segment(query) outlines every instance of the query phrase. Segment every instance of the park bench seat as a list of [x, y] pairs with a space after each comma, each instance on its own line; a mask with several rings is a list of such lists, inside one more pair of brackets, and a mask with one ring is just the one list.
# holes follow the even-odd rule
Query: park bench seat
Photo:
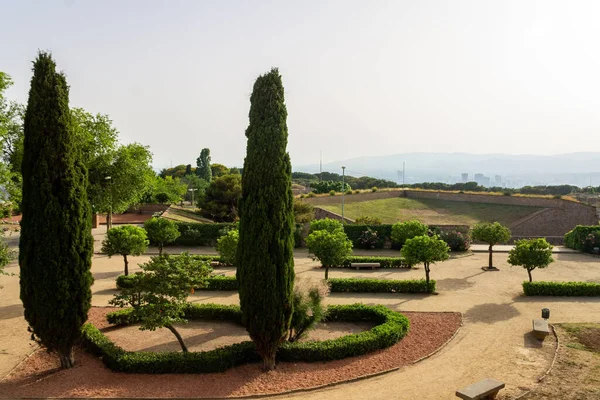
[[494, 399], [500, 390], [505, 387], [505, 384], [502, 382], [492, 378], [487, 378], [483, 380], [456, 391], [456, 396], [462, 399], [469, 400], [475, 400]]
[[533, 333], [536, 338], [541, 340], [545, 339], [545, 337], [549, 335], [550, 332], [549, 327], [547, 320], [543, 319], [533, 319]]
[[379, 263], [351, 263], [351, 267], [356, 268], [356, 270], [359, 270], [361, 268], [368, 268], [373, 269], [381, 267]]
[[219, 266], [222, 264], [218, 261], [212, 261], [211, 260], [210, 265], [214, 267]]

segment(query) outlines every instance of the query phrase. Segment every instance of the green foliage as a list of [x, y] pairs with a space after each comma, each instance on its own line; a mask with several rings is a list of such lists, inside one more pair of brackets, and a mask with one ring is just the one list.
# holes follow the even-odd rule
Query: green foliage
[[230, 174], [231, 173], [229, 168], [224, 165], [217, 163], [213, 163], [215, 164], [211, 164], [210, 168], [211, 168], [212, 177], [214, 178]]
[[291, 161], [286, 150], [288, 135], [286, 120], [287, 112], [284, 100], [284, 90], [281, 77], [277, 69], [257, 78], [250, 100], [249, 125], [246, 131], [247, 149], [242, 178], [242, 196], [240, 200], [240, 237], [237, 255], [237, 275], [240, 285], [239, 296], [245, 326], [263, 360], [263, 369], [270, 370], [274, 368], [277, 349], [288, 334], [293, 308], [294, 261], [293, 256], [294, 236], [293, 196], [291, 186]]
[[600, 225], [592, 226], [585, 226], [579, 225], [564, 235], [564, 240], [565, 246], [577, 250], [589, 253], [592, 252], [594, 247], [599, 247], [600, 240], [596, 240], [597, 233], [600, 233]]
[[379, 279], [357, 278], [333, 278], [328, 280], [331, 286], [331, 292], [383, 293], [435, 293], [436, 281], [431, 279], [428, 283], [426, 280], [395, 280]]
[[377, 234], [377, 243], [375, 244], [375, 248], [383, 248], [387, 239], [390, 239], [392, 225], [372, 225], [350, 224], [345, 224], [343, 228], [348, 237], [353, 243], [354, 247], [360, 248], [361, 245], [360, 240], [361, 236], [365, 231], [369, 229]]
[[458, 231], [449, 231], [447, 232], [442, 232], [439, 234], [440, 238], [447, 243], [451, 251], [460, 252], [469, 250], [471, 242], [471, 238], [469, 233], [465, 233]]
[[311, 222], [314, 218], [314, 208], [311, 204], [301, 201], [297, 199], [294, 199], [294, 205], [293, 207], [294, 217], [296, 224], [302, 224]]
[[216, 250], [220, 254], [222, 263], [226, 265], [235, 265], [236, 259], [237, 248], [239, 240], [239, 234], [238, 230], [229, 230], [226, 234], [220, 237], [217, 241]]
[[[318, 342], [311, 341], [305, 342], [284, 343], [277, 352], [281, 361], [296, 362], [314, 362], [329, 361], [358, 356], [392, 346], [402, 339], [408, 332], [410, 324], [405, 316], [380, 305], [368, 306], [361, 304], [333, 305], [328, 308], [327, 321], [335, 322], [340, 321], [370, 321], [377, 325], [367, 331]], [[106, 366], [115, 371], [131, 373], [199, 373], [222, 372], [231, 367], [259, 360], [254, 343], [244, 342], [209, 351], [184, 353], [180, 352], [154, 353], [150, 352], [127, 352], [114, 344], [96, 328], [91, 324], [86, 324], [83, 329], [84, 345], [93, 353], [101, 357]], [[241, 312], [238, 307], [209, 304], [189, 304], [184, 315], [187, 319], [225, 320], [238, 323]], [[129, 320], [121, 313], [120, 320]], [[108, 320], [113, 317], [109, 313]]]
[[187, 253], [183, 253], [178, 257], [154, 257], [147, 263], [140, 265], [142, 272], [137, 272], [131, 288], [123, 288], [119, 294], [115, 295], [109, 304], [120, 307], [132, 306], [131, 317], [141, 323], [140, 330], [154, 330], [164, 327], [172, 331], [177, 338], [184, 352], [187, 352], [187, 348], [178, 332], [173, 325], [179, 323], [186, 323], [184, 316], [187, 305], [186, 301], [189, 294], [194, 292], [194, 288], [204, 287], [209, 274], [212, 270], [207, 262], [196, 260]]
[[297, 279], [294, 286], [293, 301], [294, 310], [292, 316], [288, 339], [289, 342], [294, 342], [301, 338], [318, 323], [322, 321], [326, 315], [326, 308], [323, 302], [329, 293], [329, 287], [326, 281], [318, 281], [307, 279]]
[[328, 218], [322, 219], [314, 220], [310, 222], [310, 228], [309, 233], [316, 232], [316, 231], [325, 230], [331, 233], [344, 230], [344, 227], [340, 221]]
[[330, 196], [335, 196], [336, 194], [335, 190], [331, 190], [329, 193]]
[[363, 231], [361, 235], [358, 240], [358, 247], [364, 249], [375, 249], [380, 241], [377, 232], [367, 227], [367, 230]]
[[122, 255], [124, 259], [125, 270], [125, 275], [128, 275], [128, 262], [127, 255], [138, 256], [142, 254], [146, 251], [149, 244], [147, 237], [146, 231], [142, 228], [131, 225], [125, 225], [108, 230], [105, 240], [103, 241], [101, 251], [109, 256], [109, 258], [116, 254]]
[[600, 296], [600, 283], [592, 282], [532, 282], [531, 281], [522, 283], [524, 294], [528, 296]]
[[360, 225], [381, 225], [382, 223], [381, 219], [377, 217], [367, 216], [362, 216], [357, 218], [356, 217], [355, 224]]
[[403, 246], [407, 240], [419, 236], [427, 235], [428, 231], [428, 226], [416, 220], [410, 220], [412, 221], [401, 222], [394, 224], [391, 229], [391, 239], [400, 246]]
[[350, 268], [352, 263], [379, 263], [380, 268], [410, 268], [412, 265], [407, 264], [402, 257], [394, 257], [372, 256], [350, 256], [340, 265], [344, 267]]
[[308, 198], [312, 198], [316, 197], [316, 194], [313, 192], [311, 192], [307, 194], [306, 197]]
[[311, 188], [314, 193], [321, 194], [334, 192], [333, 196], [337, 192], [344, 192], [348, 190], [352, 190], [351, 186], [345, 182], [343, 186], [341, 181], [321, 181], [319, 182], [315, 182], [311, 184]]
[[328, 271], [331, 266], [341, 265], [344, 261], [352, 252], [352, 243], [344, 232], [340, 230], [334, 231], [333, 233], [326, 230], [318, 230], [309, 234], [306, 240], [307, 245], [310, 253], [314, 255], [314, 258], [320, 261], [325, 270], [325, 279], [328, 279]]
[[377, 192], [378, 190], [378, 188], [376, 187], [372, 187], [371, 190], [371, 192]]
[[195, 171], [196, 175], [200, 178], [208, 182], [211, 182], [212, 178], [211, 159], [210, 154], [210, 150], [209, 148], [202, 149], [200, 154], [196, 161], [197, 167]]
[[[0, 230], [0, 276], [5, 275], [12, 275], [5, 272], [4, 270], [5, 266], [9, 264], [16, 257], [17, 253], [9, 248], [4, 235], [4, 231]], [[2, 287], [0, 284], [0, 290]]]
[[34, 63], [28, 102], [24, 120], [23, 189], [21, 232], [19, 247], [20, 279], [20, 296], [25, 309], [24, 314], [33, 334], [49, 350], [58, 352], [62, 368], [71, 368], [74, 362], [73, 347], [81, 337], [81, 327], [87, 319], [91, 301], [91, 286], [93, 279], [90, 271], [93, 248], [93, 238], [91, 234], [91, 211], [87, 196], [87, 173], [81, 149], [73, 132], [69, 107], [68, 87], [64, 74], [56, 72], [56, 65], [49, 53], [40, 52]]
[[215, 246], [218, 238], [222, 236], [223, 230], [228, 230], [234, 227], [236, 225], [229, 223], [220, 223], [208, 224], [210, 223], [180, 222], [176, 221], [176, 225], [181, 235], [174, 241], [175, 245], [184, 246]]
[[545, 238], [539, 238], [537, 239], [523, 239], [516, 242], [514, 248], [510, 250], [508, 258], [508, 263], [512, 265], [522, 266], [528, 273], [530, 283], [532, 280], [531, 273], [534, 269], [539, 268], [541, 269], [546, 268], [554, 261], [552, 257], [552, 250], [553, 246], [548, 243]]
[[430, 264], [449, 259], [448, 253], [450, 250], [447, 243], [435, 236], [431, 237], [427, 236], [418, 236], [407, 240], [402, 248], [401, 253], [407, 264], [412, 265], [423, 263], [424, 265], [426, 276], [426, 281], [429, 282], [430, 268]]
[[142, 201], [143, 202], [148, 203], [171, 204], [180, 202], [187, 193], [188, 184], [179, 178], [173, 178], [171, 175], [164, 178], [157, 176], [150, 180]]
[[511, 233], [509, 228], [497, 222], [491, 223], [479, 223], [474, 226], [471, 233], [473, 240], [477, 241], [481, 241], [489, 245], [489, 260], [488, 267], [493, 269], [493, 262], [492, 258], [493, 250], [493, 246], [499, 243], [507, 242], [511, 238]]
[[239, 288], [237, 280], [235, 276], [225, 276], [218, 275], [212, 276], [207, 280], [207, 285], [205, 288], [206, 290], [221, 291], [237, 291]]
[[[187, 185], [187, 189], [184, 199], [187, 201], [197, 200], [203, 195], [210, 184], [209, 182], [205, 180], [200, 178], [196, 175], [192, 173], [184, 176], [180, 181]], [[193, 193], [188, 189], [197, 189]]]
[[160, 177], [163, 178], [170, 176], [174, 178], [182, 178], [186, 175], [191, 174], [195, 172], [196, 168], [192, 168], [190, 164], [186, 165], [185, 164], [181, 164], [174, 167], [162, 169], [159, 174]]
[[144, 228], [146, 231], [149, 243], [157, 246], [159, 250], [159, 255], [162, 255], [163, 251], [163, 247], [173, 242], [181, 235], [175, 222], [162, 218], [154, 217], [144, 222]]
[[235, 221], [238, 215], [237, 211], [237, 207], [242, 191], [242, 176], [237, 175], [227, 175], [213, 179], [203, 195], [199, 196], [198, 207], [201, 208], [201, 214], [218, 222], [228, 222]]

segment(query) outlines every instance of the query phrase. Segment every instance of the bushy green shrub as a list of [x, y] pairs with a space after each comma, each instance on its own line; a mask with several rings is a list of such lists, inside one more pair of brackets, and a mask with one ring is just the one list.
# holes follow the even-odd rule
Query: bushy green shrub
[[[406, 317], [381, 305], [371, 306], [360, 304], [351, 305], [333, 305], [328, 308], [326, 321], [370, 321], [378, 325], [369, 330], [324, 341], [290, 342], [283, 343], [278, 350], [278, 360], [292, 362], [315, 362], [335, 360], [349, 357], [358, 356], [394, 345], [408, 333], [410, 323]], [[162, 353], [144, 352], [127, 352], [113, 343], [93, 325], [89, 323], [82, 328], [84, 344], [89, 351], [101, 357], [106, 366], [115, 371], [131, 373], [201, 373], [222, 372], [234, 366], [260, 360], [253, 343], [248, 341], [205, 352], [166, 352]], [[210, 304], [188, 304], [185, 314], [186, 319], [225, 320], [241, 324], [241, 312], [239, 307]], [[122, 310], [116, 317], [113, 312], [107, 316], [109, 320], [118, 323], [131, 323], [135, 322], [126, 315], [129, 310]]]
[[447, 232], [442, 232], [439, 236], [443, 241], [447, 243], [451, 251], [460, 252], [469, 250], [471, 242], [471, 236], [467, 233], [465, 234], [461, 232], [457, 231], [451, 231]]
[[355, 193], [353, 194], [359, 194], [360, 192], [361, 191], [357, 189], [357, 190], [352, 191]]
[[424, 280], [394, 280], [358, 278], [332, 278], [328, 280], [330, 284], [332, 292], [358, 292], [381, 293], [435, 293], [436, 281], [431, 279], [428, 283]]
[[592, 252], [594, 247], [599, 247], [600, 240], [597, 240], [597, 233], [600, 233], [600, 225], [592, 226], [586, 226], [578, 225], [564, 236], [564, 240], [565, 246], [577, 250], [590, 253]]
[[522, 286], [525, 295], [530, 296], [600, 296], [600, 283], [590, 282], [549, 282], [541, 281], [539, 282], [523, 282]]
[[293, 206], [294, 217], [296, 224], [301, 224], [308, 223], [314, 219], [314, 208], [311, 204], [301, 201], [294, 199], [294, 208]]
[[237, 225], [230, 223], [198, 223], [176, 222], [179, 231], [181, 235], [174, 241], [174, 245], [187, 246], [215, 246], [218, 238], [222, 236], [223, 229], [228, 230], [233, 228]]
[[329, 195], [331, 196], [335, 196], [336, 194], [335, 190], [331, 190], [330, 192], [329, 190]]
[[527, 270], [530, 283], [532, 280], [531, 272], [537, 268], [543, 269], [548, 267], [550, 263], [554, 261], [552, 257], [552, 250], [553, 246], [548, 243], [545, 238], [538, 238], [536, 239], [524, 239], [516, 241], [514, 248], [510, 250], [507, 261], [511, 265], [521, 266]]
[[220, 237], [217, 241], [216, 249], [221, 257], [221, 262], [226, 265], [234, 265], [236, 258], [237, 249], [239, 238], [239, 234], [238, 230], [230, 230], [224, 235]]
[[144, 228], [146, 231], [149, 243], [157, 246], [159, 250], [159, 255], [162, 255], [163, 251], [163, 247], [173, 242], [181, 235], [175, 222], [167, 219], [154, 217], [144, 222]]
[[345, 192], [345, 195], [352, 195], [353, 193], [351, 189], [347, 189]]
[[316, 197], [316, 194], [314, 192], [310, 192], [305, 196], [308, 198], [312, 198]]
[[390, 239], [392, 225], [387, 224], [383, 225], [369, 225], [351, 224], [347, 224], [343, 226], [344, 231], [352, 242], [355, 247], [360, 248], [360, 244], [359, 240], [363, 232], [369, 229], [377, 233], [377, 242], [374, 248], [383, 248], [385, 244], [386, 240]]
[[328, 218], [320, 219], [311, 221], [310, 226], [309, 233], [313, 233], [313, 232], [321, 230], [325, 230], [331, 233], [338, 231], [343, 231], [344, 227], [340, 221]]
[[380, 225], [382, 224], [382, 220], [378, 217], [366, 216], [361, 216], [357, 218], [356, 217], [355, 224], [360, 225]]
[[406, 240], [411, 239], [418, 236], [423, 236], [428, 234], [428, 226], [416, 220], [410, 220], [412, 221], [401, 222], [394, 224], [391, 229], [391, 240], [401, 247], [405, 244]]
[[378, 190], [378, 188], [376, 187], [372, 187], [371, 190], [371, 192], [377, 192]]
[[328, 272], [330, 267], [340, 265], [352, 252], [352, 242], [348, 239], [346, 234], [341, 230], [336, 230], [332, 233], [327, 230], [318, 230], [309, 234], [306, 240], [307, 245], [310, 253], [314, 255], [314, 259], [320, 260], [322, 266], [325, 267], [325, 279], [328, 279]]
[[217, 276], [212, 276], [207, 279], [205, 288], [202, 289], [218, 291], [238, 291], [238, 284], [237, 280], [235, 276], [227, 276], [215, 275]]
[[304, 228], [302, 224], [297, 224], [295, 225], [294, 234], [294, 246], [295, 248], [299, 248], [303, 246], [304, 244], [304, 235], [303, 237]]
[[375, 249], [380, 241], [377, 232], [367, 227], [367, 230], [363, 231], [357, 242], [358, 242], [358, 247], [362, 249]]

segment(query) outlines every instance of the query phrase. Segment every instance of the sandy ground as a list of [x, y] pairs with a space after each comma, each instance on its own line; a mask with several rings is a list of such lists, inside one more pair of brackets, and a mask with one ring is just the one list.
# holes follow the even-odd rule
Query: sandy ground
[[[325, 396], [330, 400], [367, 399], [452, 399], [456, 389], [487, 377], [499, 379], [507, 383], [500, 398], [512, 398], [537, 385], [537, 377], [544, 373], [548, 365], [546, 343], [541, 349], [532, 343], [529, 334], [532, 318], [539, 317], [541, 308], [548, 307], [551, 311], [551, 322], [597, 322], [600, 309], [600, 298], [559, 298], [545, 297], [529, 298], [522, 296], [521, 282], [527, 278], [526, 270], [506, 264], [507, 254], [495, 254], [494, 261], [500, 272], [484, 272], [479, 268], [487, 264], [487, 254], [476, 253], [468, 257], [454, 259], [432, 266], [432, 278], [437, 280], [439, 295], [375, 294], [339, 293], [331, 294], [330, 303], [345, 304], [360, 302], [371, 304], [382, 304], [399, 311], [457, 311], [463, 313], [463, 326], [453, 341], [441, 352], [422, 362], [382, 376], [318, 391], [288, 396], [319, 400]], [[0, 377], [9, 371], [32, 350], [18, 295], [18, 277], [0, 277], [0, 282], [5, 288], [0, 290]], [[600, 281], [600, 258], [582, 254], [560, 253], [553, 255], [556, 261], [547, 269], [533, 272], [533, 280], [578, 281]], [[93, 265], [95, 281], [93, 288], [93, 305], [105, 306], [115, 292], [115, 278], [123, 271], [122, 259], [95, 254]], [[424, 270], [361, 270], [335, 269], [330, 272], [331, 277], [373, 277], [393, 279], [411, 279], [424, 277]], [[190, 301], [238, 304], [237, 293], [197, 291]], [[306, 253], [298, 252], [296, 260], [297, 277], [323, 277], [323, 271], [317, 268], [317, 263], [306, 257]], [[149, 257], [131, 257], [131, 265], [147, 261]], [[234, 276], [235, 269], [220, 267], [219, 272]], [[17, 268], [11, 265], [6, 272], [17, 272]]]

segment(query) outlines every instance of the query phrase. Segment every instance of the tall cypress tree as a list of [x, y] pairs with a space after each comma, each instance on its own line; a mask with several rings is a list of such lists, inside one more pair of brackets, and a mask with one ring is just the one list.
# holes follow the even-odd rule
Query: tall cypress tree
[[254, 85], [249, 116], [249, 125], [246, 131], [247, 149], [242, 178], [242, 197], [239, 204], [240, 219], [237, 258], [240, 303], [243, 314], [243, 321], [263, 361], [263, 365], [266, 370], [274, 369], [276, 352], [288, 331], [293, 308], [292, 297], [294, 280], [293, 197], [291, 187], [291, 164], [289, 155], [286, 151], [288, 134], [286, 120], [287, 114], [281, 77], [277, 69], [273, 69], [268, 73], [259, 77]]
[[25, 316], [34, 335], [49, 349], [58, 352], [63, 369], [74, 365], [73, 348], [80, 336], [81, 326], [86, 320], [91, 301], [91, 284], [93, 280], [90, 270], [93, 247], [93, 239], [91, 233], [91, 211], [87, 196], [87, 172], [83, 163], [82, 154], [72, 131], [68, 97], [68, 88], [64, 74], [56, 72], [56, 66], [50, 54], [41, 51], [33, 65], [33, 74], [24, 123], [24, 153], [22, 166], [23, 184], [22, 216], [19, 260], [20, 268], [21, 299], [25, 308]]

